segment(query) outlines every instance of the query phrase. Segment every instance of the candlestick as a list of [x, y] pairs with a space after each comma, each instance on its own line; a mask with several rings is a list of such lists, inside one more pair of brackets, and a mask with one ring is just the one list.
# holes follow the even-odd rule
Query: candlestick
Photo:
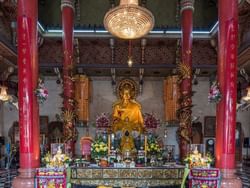
[[42, 137], [42, 144], [45, 145], [45, 134], [43, 134]]
[[110, 155], [110, 133], [108, 136], [108, 155]]

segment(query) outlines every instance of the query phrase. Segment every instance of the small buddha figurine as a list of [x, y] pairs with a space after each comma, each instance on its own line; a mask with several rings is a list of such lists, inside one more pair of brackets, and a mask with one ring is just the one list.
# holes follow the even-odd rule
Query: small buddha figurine
[[200, 154], [197, 147], [198, 146], [196, 146], [193, 151], [191, 155], [192, 160], [190, 165], [193, 167], [196, 166], [201, 166], [202, 158], [201, 152]]
[[193, 157], [196, 159], [200, 159], [201, 157], [201, 152], [200, 154], [197, 147], [197, 145], [193, 151], [192, 156]]
[[131, 152], [135, 150], [134, 139], [132, 133], [133, 129], [132, 129], [133, 127], [129, 122], [128, 116], [125, 120], [124, 125], [122, 129], [121, 147], [122, 153], [127, 152]]
[[62, 151], [61, 146], [58, 146], [58, 149], [56, 154], [54, 155], [53, 160], [56, 166], [62, 166], [63, 164], [63, 159], [65, 158], [65, 154], [62, 153]]

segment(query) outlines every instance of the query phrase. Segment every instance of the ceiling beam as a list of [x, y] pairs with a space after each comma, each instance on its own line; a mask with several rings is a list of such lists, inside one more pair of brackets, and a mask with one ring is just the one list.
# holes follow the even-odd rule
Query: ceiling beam
[[[127, 64], [75, 64], [76, 68], [93, 69], [108, 68], [106, 69], [115, 68], [121, 68], [119, 69], [130, 68]], [[141, 68], [148, 69], [172, 69], [176, 68], [176, 65], [174, 64], [133, 64], [132, 69], [134, 68], [137, 69]], [[40, 68], [56, 68], [54, 67], [62, 68], [62, 64], [60, 63], [44, 63], [40, 62], [39, 65]], [[216, 69], [217, 67], [217, 65], [210, 65], [194, 64], [193, 67], [195, 70], [196, 68], [203, 69]]]
[[[74, 29], [74, 37], [79, 38], [107, 38], [114, 37], [104, 29], [99, 29], [93, 28], [95, 29]], [[181, 38], [182, 32], [181, 30], [161, 29], [155, 29], [151, 31], [150, 31], [146, 38]], [[196, 30], [194, 29], [192, 33], [194, 39], [210, 39], [214, 37], [217, 34], [218, 30], [218, 21], [217, 21], [210, 30], [204, 31]], [[62, 38], [62, 30], [60, 29], [44, 29], [44, 28], [38, 21], [38, 30], [43, 37], [54, 38]]]
[[[90, 32], [92, 31], [81, 32], [77, 32], [75, 29], [74, 36], [74, 37], [79, 38], [109, 38], [113, 37], [112, 35], [106, 32], [100, 32], [96, 31]], [[181, 38], [181, 32], [179, 31], [174, 32], [168, 31], [164, 32], [164, 31], [157, 33], [157, 31], [152, 31], [152, 32], [148, 34], [145, 38], [172, 38], [176, 39], [177, 38]], [[196, 39], [210, 39], [213, 37], [214, 33], [202, 32], [193, 32], [193, 38]], [[55, 32], [43, 32], [42, 35], [43, 37], [48, 38], [62, 38], [62, 32], [58, 31], [53, 31]]]

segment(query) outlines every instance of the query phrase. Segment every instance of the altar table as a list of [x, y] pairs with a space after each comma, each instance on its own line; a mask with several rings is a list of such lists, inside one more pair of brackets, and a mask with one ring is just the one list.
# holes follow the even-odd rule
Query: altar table
[[176, 165], [175, 166], [165, 167], [147, 167], [125, 168], [116, 168], [110, 167], [106, 168], [92, 167], [75, 167], [71, 168], [71, 183], [75, 185], [94, 186], [102, 185], [114, 187], [138, 187], [161, 186], [177, 186], [181, 185], [183, 175], [184, 171], [184, 166]]

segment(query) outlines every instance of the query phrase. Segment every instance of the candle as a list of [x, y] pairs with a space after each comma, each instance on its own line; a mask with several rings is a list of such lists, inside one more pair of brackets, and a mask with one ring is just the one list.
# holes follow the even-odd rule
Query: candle
[[144, 141], [144, 145], [145, 157], [147, 156], [147, 136], [145, 135]]
[[42, 137], [42, 144], [45, 145], [45, 134], [43, 134]]
[[113, 151], [114, 147], [114, 143], [115, 137], [113, 133], [111, 135], [111, 148]]
[[110, 155], [110, 133], [108, 136], [108, 155]]

